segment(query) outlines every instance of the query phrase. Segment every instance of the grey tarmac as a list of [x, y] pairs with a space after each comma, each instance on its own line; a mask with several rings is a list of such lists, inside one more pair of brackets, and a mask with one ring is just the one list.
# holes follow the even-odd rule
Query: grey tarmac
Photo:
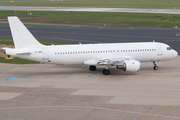
[[[159, 70], [156, 71], [152, 69], [153, 65], [153, 62], [142, 63], [141, 70], [138, 72], [125, 72], [111, 67], [111, 75], [106, 76], [101, 73], [103, 67], [98, 67], [97, 71], [91, 72], [93, 71], [88, 70], [88, 66], [74, 65], [68, 66], [64, 65], [44, 64], [31, 64], [21, 65], [0, 63], [0, 120], [40, 120], [38, 119], [48, 120], [111, 120], [109, 119], [118, 120], [176, 120], [180, 119], [179, 110], [180, 112], [180, 63], [179, 65], [180, 56], [168, 61], [162, 61], [158, 62]], [[6, 81], [8, 80], [5, 80], [13, 77], [18, 79]]]
[[[48, 41], [64, 43], [77, 44], [80, 42], [83, 44], [106, 43], [114, 43], [135, 42], [149, 42], [153, 41], [165, 43], [169, 45], [174, 49], [180, 54], [180, 36], [176, 35], [180, 33], [180, 29], [167, 29], [147, 28], [125, 28], [105, 27], [92, 26], [64, 27], [40, 27], [30, 26], [28, 27], [27, 27], [38, 40], [44, 41]], [[5, 38], [9, 39], [12, 38], [10, 30], [8, 26], [6, 26], [0, 25], [0, 38]]]

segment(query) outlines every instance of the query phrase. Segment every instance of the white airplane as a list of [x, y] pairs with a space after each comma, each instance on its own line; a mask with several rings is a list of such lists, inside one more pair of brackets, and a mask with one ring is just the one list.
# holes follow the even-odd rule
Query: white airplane
[[45, 63], [66, 64], [70, 65], [73, 64], [90, 65], [89, 69], [92, 71], [96, 71], [96, 66], [105, 66], [105, 68], [102, 72], [105, 76], [110, 74], [109, 68], [115, 65], [117, 69], [122, 69], [125, 71], [139, 71], [141, 64], [140, 62], [154, 62], [154, 70], [158, 70], [156, 63], [157, 61], [166, 60], [176, 57], [179, 54], [168, 45], [163, 43], [153, 42], [126, 43], [101, 44], [88, 44], [66, 45], [52, 45], [46, 46], [39, 43], [36, 39], [23, 24], [18, 17], [8, 17], [8, 19], [13, 39], [15, 45], [15, 49], [9, 48], [5, 48], [5, 54], [10, 55], [21, 58]]

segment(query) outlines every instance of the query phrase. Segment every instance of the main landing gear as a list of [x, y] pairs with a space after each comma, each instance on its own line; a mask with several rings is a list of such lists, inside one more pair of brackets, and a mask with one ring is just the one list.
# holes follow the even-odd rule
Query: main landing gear
[[[104, 69], [103, 69], [102, 73], [105, 75], [109, 75], [110, 74], [110, 70], [109, 72], [108, 68]], [[96, 66], [91, 65], [90, 67], [89, 65], [89, 70], [94, 71], [96, 71]]]
[[96, 66], [91, 66], [93, 65], [89, 66], [89, 70], [94, 71], [96, 71]]
[[105, 75], [109, 75], [110, 73], [111, 72], [107, 69], [103, 69], [102, 73]]
[[153, 68], [154, 70], [158, 70], [158, 67], [155, 61], [153, 61], [154, 67]]

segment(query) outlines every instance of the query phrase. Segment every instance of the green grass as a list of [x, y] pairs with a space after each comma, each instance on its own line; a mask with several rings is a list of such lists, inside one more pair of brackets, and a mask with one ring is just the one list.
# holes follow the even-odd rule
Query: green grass
[[13, 45], [14, 45], [13, 40], [11, 39], [0, 39], [0, 44]]
[[[107, 24], [107, 26], [120, 27], [129, 27], [158, 28], [172, 28], [176, 25], [180, 26], [180, 15], [176, 14], [165, 14], [137, 13], [120, 13], [100, 12], [70, 12], [50, 11], [30, 11], [32, 12], [32, 16], [27, 16], [27, 11], [17, 11], [18, 17], [25, 20], [29, 19], [29, 21], [43, 22], [52, 23], [60, 23], [58, 24], [66, 23], [86, 25], [89, 24], [91, 25], [96, 24], [100, 26], [101, 25]], [[4, 19], [8, 16], [12, 16], [14, 15], [14, 11], [0, 11], [0, 18]]]
[[10, 25], [7, 23], [0, 23], [0, 25]]
[[0, 57], [0, 63], [5, 63], [18, 64], [31, 64], [38, 63], [38, 62], [27, 60], [19, 58], [9, 59], [3, 58], [5, 57]]
[[59, 1], [51, 2], [47, 1], [33, 2], [15, 2], [18, 0], [13, 0], [16, 1], [12, 3], [8, 2], [0, 2], [0, 6], [41, 6], [58, 7], [90, 7], [107, 8], [141, 8], [158, 9], [174, 9], [175, 6], [177, 8], [175, 9], [180, 9], [180, 4], [179, 0], [67, 0], [63, 0], [63, 2], [57, 2]]

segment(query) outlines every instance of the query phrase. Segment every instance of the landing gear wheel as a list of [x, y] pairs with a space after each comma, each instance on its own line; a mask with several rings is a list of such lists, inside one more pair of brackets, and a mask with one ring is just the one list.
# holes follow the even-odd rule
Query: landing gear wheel
[[96, 66], [89, 66], [89, 69], [92, 71], [96, 71]]
[[158, 70], [158, 66], [154, 66], [153, 70], [154, 68], [154, 70]]
[[153, 69], [156, 70], [158, 70], [158, 67], [155, 61], [153, 62], [154, 66]]
[[102, 73], [105, 75], [109, 75], [110, 73], [111, 72], [107, 69], [103, 69]]

